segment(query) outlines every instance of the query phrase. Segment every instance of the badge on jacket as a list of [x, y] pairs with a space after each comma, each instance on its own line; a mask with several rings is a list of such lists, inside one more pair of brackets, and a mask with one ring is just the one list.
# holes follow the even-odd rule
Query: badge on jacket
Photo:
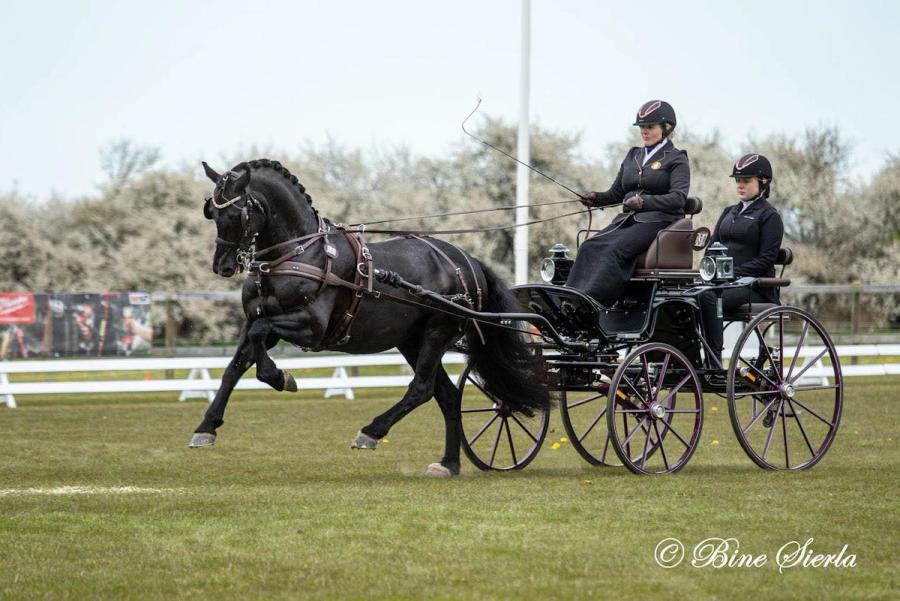
[[650, 166], [650, 168], [654, 170], [658, 170], [662, 167], [662, 163], [659, 161], [654, 161]]

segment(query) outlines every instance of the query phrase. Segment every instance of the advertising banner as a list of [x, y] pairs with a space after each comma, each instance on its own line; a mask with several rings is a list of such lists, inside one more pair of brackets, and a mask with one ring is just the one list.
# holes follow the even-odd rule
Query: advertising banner
[[110, 292], [99, 294], [74, 294], [68, 293], [50, 294], [8, 293], [0, 294], [0, 359], [25, 358], [36, 356], [51, 357], [78, 356], [110, 356], [149, 355], [152, 343], [151, 300], [149, 293], [137, 292]]

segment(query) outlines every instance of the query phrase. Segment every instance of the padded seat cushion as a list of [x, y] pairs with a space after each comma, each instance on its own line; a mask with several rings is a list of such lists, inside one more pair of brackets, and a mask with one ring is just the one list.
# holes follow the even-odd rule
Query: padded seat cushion
[[646, 253], [638, 257], [636, 264], [636, 269], [658, 270], [662, 269], [691, 270], [693, 262], [693, 252], [691, 242], [691, 237], [694, 230], [694, 224], [690, 219], [684, 218], [674, 222], [658, 233], [656, 238], [651, 244]]

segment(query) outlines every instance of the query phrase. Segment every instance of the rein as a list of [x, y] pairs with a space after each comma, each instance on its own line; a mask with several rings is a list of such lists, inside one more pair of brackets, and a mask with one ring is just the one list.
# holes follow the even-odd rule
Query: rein
[[580, 200], [563, 200], [538, 203], [515, 205], [511, 205], [481, 209], [421, 215], [394, 219], [386, 219], [375, 221], [369, 221], [364, 224], [360, 223], [351, 224], [351, 227], [356, 227], [362, 225], [368, 225], [398, 222], [422, 219], [432, 219], [448, 217], [511, 210], [534, 207], [574, 203]]

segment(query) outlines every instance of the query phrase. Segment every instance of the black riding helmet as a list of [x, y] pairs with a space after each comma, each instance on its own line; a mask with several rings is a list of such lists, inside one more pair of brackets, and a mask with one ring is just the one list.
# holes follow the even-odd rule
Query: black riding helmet
[[768, 197], [769, 193], [769, 185], [773, 178], [773, 170], [770, 161], [763, 155], [756, 153], [742, 155], [735, 163], [730, 177], [734, 178], [741, 177], [757, 177], [760, 183], [760, 192], [764, 197]]
[[676, 126], [676, 115], [672, 106], [667, 102], [660, 100], [651, 100], [642, 105], [638, 111], [634, 125], [638, 126], [658, 124], [669, 125], [663, 128], [665, 136]]

